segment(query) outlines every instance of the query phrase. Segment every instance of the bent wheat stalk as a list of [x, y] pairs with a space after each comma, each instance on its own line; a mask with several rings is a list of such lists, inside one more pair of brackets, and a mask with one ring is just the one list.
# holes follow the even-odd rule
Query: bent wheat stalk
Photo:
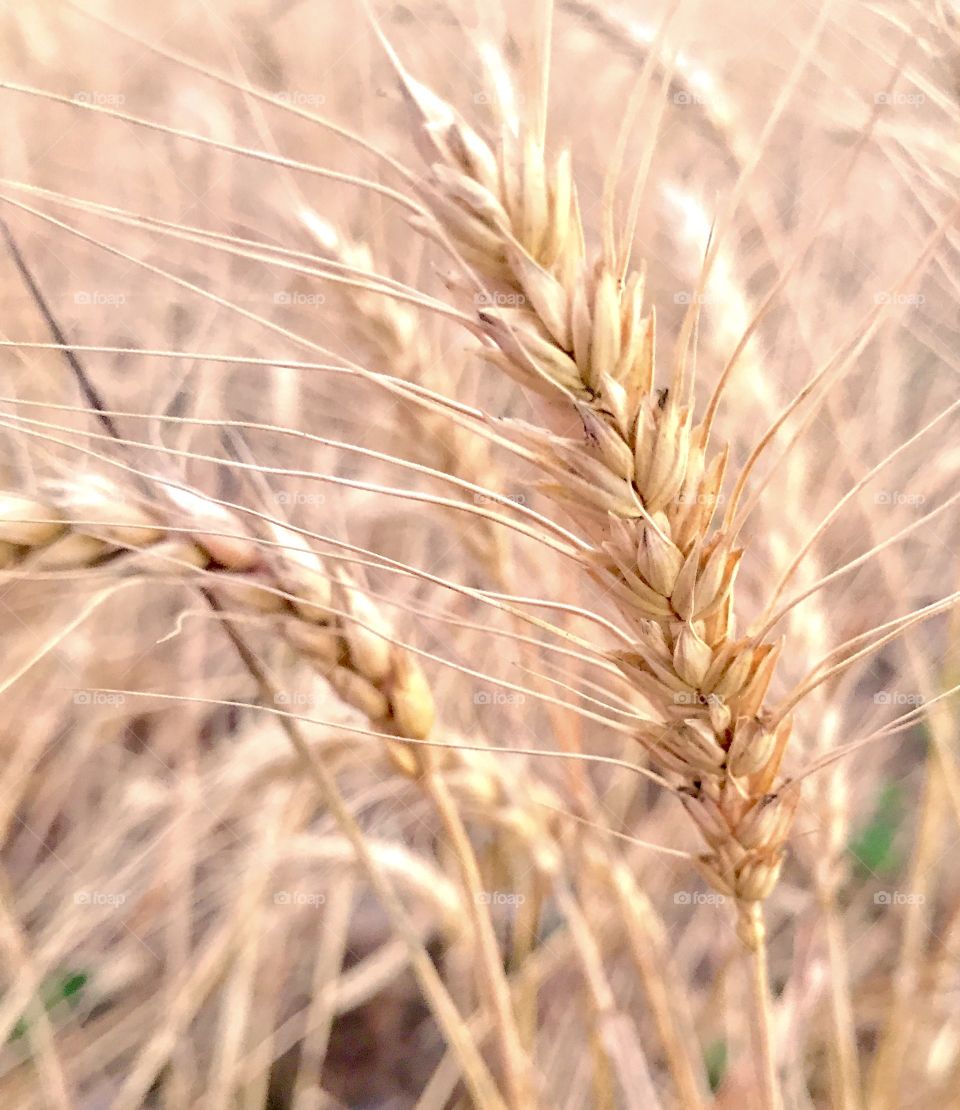
[[[386, 621], [342, 567], [328, 569], [302, 536], [276, 522], [263, 522], [271, 540], [284, 546], [283, 555], [266, 555], [255, 537], [245, 535], [229, 511], [200, 494], [180, 487], [165, 487], [171, 510], [164, 520], [124, 498], [120, 490], [104, 478], [87, 476], [80, 480], [48, 484], [43, 499], [0, 493], [0, 567], [36, 571], [58, 571], [98, 567], [136, 549], [155, 557], [160, 568], [170, 559], [178, 566], [218, 572], [223, 576], [218, 588], [222, 599], [275, 618], [290, 644], [313, 664], [343, 700], [360, 710], [383, 731], [414, 739], [426, 739], [433, 724], [435, 705], [417, 659], [392, 643]], [[185, 522], [188, 531], [171, 540], [168, 528], [176, 522], [177, 527]]]

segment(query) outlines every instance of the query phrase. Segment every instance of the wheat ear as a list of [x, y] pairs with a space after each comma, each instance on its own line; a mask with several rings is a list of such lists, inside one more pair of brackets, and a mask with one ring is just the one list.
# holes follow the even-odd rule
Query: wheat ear
[[533, 135], [504, 128], [495, 150], [445, 102], [401, 70], [420, 147], [431, 165], [424, 193], [442, 230], [482, 284], [501, 293], [477, 314], [491, 345], [484, 357], [543, 398], [543, 425], [503, 422], [516, 439], [535, 451], [550, 481], [542, 488], [569, 511], [591, 544], [583, 565], [616, 605], [634, 638], [629, 650], [616, 652], [616, 663], [663, 717], [638, 729], [637, 740], [661, 766], [681, 777], [683, 802], [707, 843], [698, 867], [713, 887], [736, 901], [742, 938], [753, 948], [761, 942], [754, 905], [764, 900], [776, 884], [798, 795], [796, 787], [775, 787], [790, 732], [789, 718], [775, 723], [763, 704], [782, 645], [736, 636], [733, 585], [743, 552], [714, 517], [727, 460], [726, 449], [709, 449], [707, 429], [694, 423], [694, 384], [681, 343], [669, 384], [657, 390], [654, 378], [654, 313], [644, 309], [642, 272], [625, 273], [626, 250], [610, 242], [597, 260], [588, 263], [568, 152], [548, 163], [543, 146]]
[[[398, 377], [442, 391], [451, 377], [447, 358], [441, 359], [423, 330], [419, 313], [409, 304], [382, 293], [356, 287], [350, 298], [351, 317], [357, 321], [358, 339]], [[433, 468], [490, 490], [491, 501], [498, 496], [488, 441], [425, 406], [403, 406], [397, 418], [413, 430], [404, 445]], [[303, 221], [324, 254], [357, 272], [376, 276], [373, 253], [366, 244], [350, 238], [309, 210], [303, 214]], [[496, 582], [507, 581], [505, 531], [490, 519], [479, 517], [464, 538], [474, 557]]]
[[[27, 571], [56, 571], [92, 568], [110, 563], [126, 552], [140, 551], [152, 558], [136, 567], [161, 573], [189, 568], [219, 575], [218, 589], [223, 600], [276, 619], [289, 643], [325, 677], [341, 698], [364, 713], [382, 731], [417, 740], [429, 736], [435, 710], [428, 685], [416, 657], [393, 642], [387, 621], [342, 567], [329, 567], [299, 533], [276, 522], [262, 521], [269, 550], [224, 507], [197, 492], [170, 484], [163, 486], [170, 510], [163, 514], [142, 509], [105, 478], [88, 474], [81, 479], [47, 484], [39, 497], [0, 493], [0, 568], [18, 568]], [[410, 751], [395, 746], [396, 756], [409, 769]]]

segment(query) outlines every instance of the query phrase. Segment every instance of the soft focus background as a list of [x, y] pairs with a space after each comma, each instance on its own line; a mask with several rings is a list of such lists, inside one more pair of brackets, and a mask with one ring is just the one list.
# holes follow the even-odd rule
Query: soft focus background
[[[474, 515], [386, 491], [451, 492], [380, 459], [263, 430], [246, 430], [242, 447], [262, 466], [304, 470], [347, 483], [277, 475], [258, 485], [201, 456], [230, 459], [217, 419], [279, 425], [459, 473], [548, 514], [527, 468], [485, 441], [450, 437], [357, 376], [283, 364], [348, 362], [414, 380], [496, 415], [527, 416], [529, 399], [474, 356], [473, 338], [448, 320], [295, 270], [340, 256], [444, 299], [450, 264], [399, 205], [350, 181], [353, 176], [412, 191], [385, 163], [309, 120], [322, 115], [421, 172], [398, 82], [360, 2], [77, 5], [42, 1], [1, 11], [2, 212], [62, 329], [112, 410], [134, 454], [103, 440], [61, 352], [30, 347], [52, 338], [7, 249], [0, 258], [0, 481], [10, 491], [81, 473], [106, 474], [138, 499], [150, 494], [117, 460], [286, 517], [345, 554], [406, 641], [423, 650], [439, 710], [438, 737], [497, 748], [579, 750], [640, 761], [631, 740], [545, 697], [587, 708], [607, 677], [542, 646], [546, 637], [441, 581], [610, 612], [562, 560]], [[0, 678], [0, 1105], [47, 1108], [62, 1077], [69, 1107], [399, 1107], [468, 1105], [437, 1031], [382, 909], [275, 722], [251, 705], [258, 691], [192, 582], [164, 575], [130, 581], [87, 613], [110, 571], [0, 573], [4, 665]], [[691, 298], [701, 298], [696, 370], [707, 392], [761, 307], [717, 424], [739, 463], [785, 404], [833, 359], [820, 404], [787, 428], [758, 471], [737, 598], [745, 627], [820, 521], [870, 468], [943, 412], [945, 417], [848, 502], [805, 559], [787, 595], [897, 535], [898, 539], [791, 612], [776, 687], [783, 694], [838, 644], [960, 589], [956, 511], [959, 263], [954, 205], [960, 176], [960, 29], [950, 3], [555, 3], [548, 144], [571, 148], [587, 233], [599, 244], [604, 180], [646, 63], [650, 80], [625, 137], [620, 207], [650, 157], [633, 259], [644, 262], [665, 366]], [[771, 955], [789, 1106], [839, 1106], [834, 1023], [853, 1031], [865, 1106], [951, 1106], [960, 1080], [957, 718], [948, 699], [910, 729], [857, 751], [808, 780], [787, 869], [770, 905]], [[644, 918], [717, 1106], [749, 1106], [751, 1077], [737, 942], [724, 911], [685, 862], [658, 849], [697, 849], [681, 807], [623, 769], [499, 754], [500, 765], [563, 851], [595, 949], [664, 1105], [680, 1105], [666, 1080], [637, 966], [637, 939], [612, 893], [578, 872], [585, 833], [570, 813], [630, 838], [608, 842], [644, 894]], [[337, 727], [365, 723], [282, 646], [265, 617], [243, 627], [283, 685], [283, 705], [328, 723], [303, 726], [402, 889], [431, 954], [466, 1017], [476, 1004], [451, 851], [415, 784], [399, 776], [378, 742]], [[564, 908], [541, 888], [513, 813], [493, 823], [468, 813], [508, 971], [537, 979], [531, 1016], [551, 1106], [601, 1106], [595, 1027]], [[484, 135], [536, 101], [538, 4], [411, 1], [374, 4], [379, 24], [410, 71], [445, 97]], [[792, 772], [956, 684], [957, 628], [938, 616], [801, 704]], [[695, 293], [710, 230], [733, 196], [740, 200], [706, 290]], [[571, 631], [596, 638], [598, 627], [560, 610], [541, 611]], [[395, 573], [367, 550], [432, 576]], [[268, 105], [241, 91], [249, 84], [282, 101]], [[584, 810], [586, 780], [601, 804]]]

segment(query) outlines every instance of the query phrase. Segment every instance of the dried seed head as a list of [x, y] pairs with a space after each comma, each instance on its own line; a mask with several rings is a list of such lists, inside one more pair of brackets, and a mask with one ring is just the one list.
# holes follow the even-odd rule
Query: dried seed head
[[794, 785], [782, 789], [775, 795], [767, 795], [758, 800], [748, 813], [737, 825], [736, 836], [741, 843], [750, 848], [759, 848], [780, 849], [785, 840], [799, 801], [799, 789]]
[[584, 426], [587, 447], [613, 474], [620, 482], [631, 483], [634, 475], [634, 458], [633, 453], [620, 434], [605, 421], [597, 416], [585, 405], [577, 403], [577, 409]]
[[569, 353], [573, 350], [570, 301], [566, 290], [553, 276], [543, 269], [526, 253], [514, 247], [510, 249], [509, 258], [525, 294], [549, 333], [560, 348]]
[[[748, 900], [774, 882], [780, 861], [771, 854], [754, 858], [757, 836], [785, 837], [792, 809], [781, 806], [767, 813], [757, 803], [778, 771], [789, 729], [767, 730], [762, 709], [779, 649], [749, 640], [735, 641], [733, 588], [743, 551], [732, 549], [733, 538], [712, 529], [727, 461], [725, 448], [708, 457], [708, 427], [693, 428], [693, 408], [681, 351], [670, 388], [654, 389], [655, 313], [644, 314], [642, 273], [619, 275], [602, 256], [593, 265], [583, 258], [583, 235], [567, 155], [549, 172], [539, 140], [507, 129], [497, 149], [497, 174], [490, 172], [486, 145], [476, 138], [479, 155], [471, 159], [463, 150], [471, 134], [447, 105], [410, 86], [433, 162], [441, 161], [434, 215], [456, 241], [470, 243], [465, 257], [486, 277], [524, 294], [522, 302], [508, 315], [480, 314], [481, 325], [500, 350], [489, 360], [548, 399], [542, 436], [525, 438], [552, 480], [539, 488], [569, 509], [591, 546], [581, 560], [619, 610], [637, 641], [614, 657], [626, 678], [674, 725], [645, 727], [637, 738], [661, 765], [680, 774], [692, 790], [716, 792], [710, 804], [723, 811], [718, 822], [704, 821], [701, 801], [692, 805], [714, 853], [700, 862], [714, 887]], [[561, 440], [552, 434], [570, 407], [580, 413], [584, 438]], [[737, 832], [741, 820], [749, 845]]]

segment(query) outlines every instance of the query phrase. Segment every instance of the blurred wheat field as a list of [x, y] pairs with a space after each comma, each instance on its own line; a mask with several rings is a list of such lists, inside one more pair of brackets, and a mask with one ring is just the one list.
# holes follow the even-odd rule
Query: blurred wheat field
[[0, 320], [0, 592], [4, 633], [0, 783], [0, 1107], [93, 1110], [271, 1108], [960, 1107], [958, 772], [958, 246], [960, 15], [951, 3], [611, 4], [582, 0], [129, 5], [44, 2], [3, 10]]

